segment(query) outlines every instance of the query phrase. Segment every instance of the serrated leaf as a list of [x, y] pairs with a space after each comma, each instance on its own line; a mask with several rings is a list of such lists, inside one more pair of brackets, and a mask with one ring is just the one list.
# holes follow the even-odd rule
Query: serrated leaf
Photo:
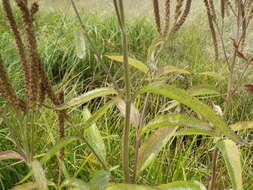
[[69, 179], [65, 179], [60, 186], [60, 190], [61, 189], [64, 187], [70, 187], [77, 188], [79, 190], [91, 190], [88, 184], [79, 179], [73, 178], [67, 178]]
[[45, 173], [39, 161], [35, 160], [31, 163], [31, 165], [32, 169], [34, 178], [36, 183], [36, 186], [38, 190], [48, 190], [47, 180], [45, 174]]
[[246, 129], [250, 129], [253, 128], [253, 121], [242, 121], [244, 122], [240, 122], [230, 125], [230, 128], [234, 131], [238, 131]]
[[172, 65], [167, 65], [163, 67], [161, 67], [158, 71], [158, 75], [161, 75], [173, 73], [187, 74], [191, 74], [190, 72], [184, 69], [182, 69]]
[[[141, 61], [135, 60], [137, 59], [128, 58], [128, 64], [134, 67], [140, 71], [145, 72], [143, 73], [147, 73], [149, 72], [149, 68], [143, 63]], [[123, 63], [123, 56], [106, 55], [105, 55], [108, 58], [114, 61], [118, 62]]]
[[211, 136], [215, 136], [215, 135], [214, 131], [203, 129], [181, 129], [183, 130], [179, 130], [175, 132], [174, 136], [179, 136], [194, 135], [204, 135]]
[[215, 72], [202, 72], [200, 73], [199, 74], [199, 75], [203, 75], [215, 78], [216, 79], [221, 81], [226, 79], [224, 78], [226, 77], [221, 76], [221, 75]]
[[223, 157], [225, 161], [228, 172], [232, 183], [233, 190], [243, 190], [242, 179], [242, 172], [240, 158], [240, 152], [238, 148], [234, 142], [230, 140], [224, 140], [217, 143], [217, 146], [222, 153]]
[[12, 188], [11, 190], [33, 190], [37, 187], [36, 186], [33, 182], [29, 182], [27, 183], [23, 183], [25, 184], [18, 185]]
[[78, 31], [75, 31], [75, 39], [76, 53], [79, 58], [82, 59], [85, 57], [86, 53], [86, 49], [85, 40], [82, 32]]
[[206, 187], [202, 184], [198, 182], [194, 181], [193, 182], [187, 181], [176, 181], [178, 182], [173, 182], [169, 184], [165, 184], [158, 186], [161, 190], [206, 190]]
[[118, 94], [117, 91], [111, 88], [98, 88], [85, 93], [75, 98], [74, 98], [65, 104], [58, 106], [54, 109], [58, 110], [62, 110], [76, 106], [81, 105], [90, 101], [93, 99], [100, 97], [104, 97], [105, 96]]
[[145, 87], [141, 89], [140, 93], [145, 93], [147, 92], [152, 93], [159, 94], [164, 96], [175, 100], [187, 106], [202, 116], [208, 121], [213, 124], [216, 129], [216, 133], [224, 135], [230, 138], [236, 142], [239, 143], [244, 144], [244, 143], [241, 138], [232, 131], [226, 124], [219, 115], [218, 117], [215, 112], [209, 107], [196, 98], [191, 96], [189, 93], [183, 90], [167, 84], [159, 82], [154, 82], [156, 83], [152, 83]]
[[[88, 137], [86, 138], [88, 142], [92, 147], [97, 154], [98, 154], [99, 158], [103, 160], [104, 161], [106, 161], [106, 148], [104, 143], [103, 138], [100, 133], [100, 132], [95, 123], [94, 123], [88, 128], [84, 129], [84, 136]], [[91, 114], [87, 108], [86, 107], [83, 111], [83, 115], [84, 123], [90, 118], [91, 118]]]
[[19, 159], [25, 162], [26, 162], [26, 161], [25, 157], [16, 152], [11, 150], [7, 150], [7, 151], [0, 152], [0, 161], [2, 160], [15, 159]]
[[[136, 109], [138, 108], [135, 108], [134, 104], [131, 104], [130, 117], [130, 122], [136, 127], [140, 126], [139, 125], [140, 119], [140, 114], [138, 110]], [[122, 116], [125, 117], [126, 105], [124, 100], [120, 99], [119, 100], [117, 104], [117, 107], [119, 110]]]
[[163, 127], [165, 128], [160, 128], [146, 140], [140, 148], [140, 149], [137, 166], [137, 173], [141, 172], [143, 170], [147, 167], [148, 167], [155, 157], [161, 150], [166, 144], [176, 131], [177, 127]]
[[108, 190], [160, 190], [159, 188], [148, 186], [137, 185], [131, 184], [111, 184], [105, 189]]
[[89, 183], [91, 189], [94, 190], [105, 190], [107, 185], [108, 185], [110, 178], [110, 172], [102, 170], [98, 171], [97, 171]]
[[187, 92], [193, 96], [200, 96], [213, 95], [217, 95], [221, 94], [215, 89], [215, 87], [208, 85], [197, 85], [199, 86], [195, 86], [187, 90]]
[[182, 127], [187, 127], [199, 129], [205, 129], [212, 130], [211, 126], [207, 123], [199, 120], [193, 117], [181, 114], [168, 114], [166, 115], [160, 115], [151, 120], [147, 125], [143, 127], [142, 132], [146, 132], [148, 130], [160, 127], [171, 127], [175, 126]]

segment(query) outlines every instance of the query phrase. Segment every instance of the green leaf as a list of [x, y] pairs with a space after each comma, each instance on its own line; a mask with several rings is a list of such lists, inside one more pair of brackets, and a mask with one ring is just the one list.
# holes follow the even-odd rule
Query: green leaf
[[159, 188], [148, 186], [137, 185], [131, 184], [111, 184], [105, 189], [108, 190], [160, 190]]
[[26, 183], [23, 184], [19, 185], [18, 185], [12, 188], [11, 190], [33, 190], [37, 187], [36, 186], [34, 183], [30, 182]]
[[44, 164], [49, 160], [58, 152], [63, 148], [74, 141], [79, 140], [77, 137], [66, 137], [64, 138], [63, 138], [57, 142], [57, 144], [50, 149], [43, 158], [41, 162], [43, 164]]
[[244, 144], [240, 137], [235, 134], [226, 124], [219, 115], [218, 117], [215, 112], [209, 107], [197, 99], [197, 98], [193, 97], [187, 92], [183, 90], [167, 84], [159, 82], [154, 82], [156, 83], [152, 83], [145, 87], [141, 89], [140, 93], [144, 93], [148, 92], [162, 95], [169, 98], [173, 99], [189, 107], [193, 110], [201, 115], [208, 121], [213, 124], [216, 129], [216, 133], [219, 135], [223, 134], [230, 138], [236, 142], [243, 144]]
[[81, 95], [75, 98], [74, 98], [65, 104], [58, 106], [54, 109], [58, 110], [62, 110], [76, 106], [86, 103], [92, 100], [93, 99], [100, 97], [108, 96], [109, 95], [118, 94], [117, 91], [111, 88], [101, 88], [93, 90], [92, 90]]
[[161, 67], [158, 71], [158, 75], [161, 75], [173, 73], [188, 74], [192, 74], [190, 72], [184, 69], [178, 68], [172, 65], [167, 65], [163, 67]]
[[225, 77], [224, 77], [219, 74], [215, 72], [202, 72], [200, 73], [199, 74], [199, 75], [203, 75], [215, 78], [216, 79], [222, 81], [220, 80], [225, 80]]
[[108, 102], [99, 109], [99, 110], [92, 114], [92, 116], [85, 122], [83, 128], [84, 126], [84, 129], [88, 128], [99, 119], [108, 111], [108, 109], [115, 105], [119, 100], [119, 98], [117, 97]]
[[197, 85], [199, 86], [195, 86], [187, 90], [187, 93], [188, 91], [190, 95], [195, 96], [199, 96], [214, 95], [220, 95], [220, 93], [215, 89], [216, 88], [209, 85]]
[[177, 127], [163, 127], [165, 128], [160, 128], [152, 135], [148, 138], [140, 148], [140, 149], [137, 166], [137, 173], [141, 172], [143, 170], [147, 167], [148, 167], [155, 157], [161, 150], [166, 144], [176, 131]]
[[0, 161], [2, 160], [15, 159], [19, 159], [25, 162], [26, 162], [26, 161], [25, 157], [16, 152], [11, 150], [7, 150], [7, 151], [0, 152]]
[[[143, 73], [147, 73], [149, 72], [149, 68], [143, 63], [142, 62], [135, 59], [129, 58], [128, 59], [128, 64], [134, 67], [140, 71], [145, 72]], [[114, 61], [123, 63], [123, 56], [118, 56], [108, 55], [104, 55], [108, 58]]]
[[172, 182], [174, 183], [160, 185], [159, 188], [162, 190], [206, 190], [206, 187], [200, 183], [195, 181], [191, 182], [185, 181], [180, 181], [176, 182]]
[[31, 165], [32, 169], [34, 178], [36, 183], [36, 186], [38, 190], [48, 190], [47, 180], [45, 174], [45, 173], [39, 161], [35, 160], [31, 163]]
[[[97, 154], [98, 154], [99, 158], [103, 160], [104, 161], [106, 161], [106, 148], [104, 143], [103, 138], [100, 133], [100, 132], [95, 123], [94, 123], [88, 128], [84, 129], [84, 135], [88, 138], [86, 138], [88, 142], [92, 147]], [[83, 111], [83, 117], [85, 123], [90, 117], [91, 119], [91, 114], [87, 108], [86, 107]]]
[[79, 179], [73, 178], [67, 178], [69, 179], [65, 179], [60, 186], [60, 190], [61, 189], [64, 187], [72, 187], [76, 188], [80, 190], [91, 190], [88, 184]]
[[144, 128], [143, 126], [142, 132], [145, 132], [149, 130], [150, 129], [161, 127], [169, 127], [176, 126], [183, 127], [187, 127], [199, 129], [206, 129], [210, 130], [212, 129], [210, 125], [207, 123], [199, 120], [193, 117], [181, 114], [169, 114], [167, 115], [160, 115], [151, 120]]
[[108, 185], [110, 178], [110, 172], [102, 170], [98, 171], [97, 171], [89, 183], [91, 189], [94, 190], [105, 190], [107, 185]]
[[246, 129], [250, 129], [253, 128], [253, 121], [242, 121], [244, 122], [240, 122], [230, 125], [230, 128], [234, 131], [238, 131]]
[[203, 129], [181, 129], [183, 130], [176, 131], [174, 135], [175, 136], [179, 136], [194, 135], [204, 135], [211, 136], [215, 136], [215, 135], [214, 131]]
[[242, 179], [242, 172], [240, 158], [240, 152], [238, 148], [234, 142], [230, 140], [224, 140], [217, 143], [217, 146], [222, 153], [223, 157], [225, 161], [226, 165], [232, 184], [233, 190], [243, 190]]

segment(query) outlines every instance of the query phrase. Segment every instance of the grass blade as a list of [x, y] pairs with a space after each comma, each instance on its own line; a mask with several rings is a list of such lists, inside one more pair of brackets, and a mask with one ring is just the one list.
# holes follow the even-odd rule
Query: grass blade
[[230, 125], [230, 128], [234, 131], [238, 131], [248, 129], [252, 129], [253, 127], [253, 121], [242, 121], [244, 122], [240, 122]]
[[32, 169], [34, 178], [36, 183], [36, 186], [38, 190], [48, 190], [47, 180], [45, 174], [45, 173], [39, 161], [35, 160], [31, 163], [31, 165]]
[[238, 148], [234, 142], [230, 140], [224, 140], [217, 143], [217, 146], [222, 153], [223, 157], [225, 161], [230, 178], [232, 183], [233, 189], [234, 190], [243, 190], [242, 179], [242, 172], [240, 158], [240, 152]]
[[63, 189], [65, 187], [72, 187], [76, 188], [80, 190], [91, 190], [88, 184], [79, 179], [73, 178], [67, 178], [69, 179], [65, 179], [60, 186], [60, 189]]
[[79, 96], [75, 98], [74, 98], [65, 104], [58, 106], [54, 109], [58, 110], [62, 110], [76, 106], [86, 103], [92, 100], [93, 99], [100, 97], [108, 96], [109, 95], [118, 94], [117, 91], [111, 88], [97, 88], [99, 89], [92, 90]]
[[11, 150], [7, 150], [7, 151], [0, 152], [0, 161], [2, 160], [15, 159], [19, 159], [25, 162], [26, 162], [26, 161], [25, 157], [16, 152]]
[[147, 186], [138, 185], [130, 184], [111, 184], [105, 189], [108, 190], [160, 190], [159, 188]]
[[159, 188], [162, 190], [206, 190], [206, 187], [202, 184], [198, 182], [194, 181], [193, 182], [183, 181], [179, 181], [177, 182], [172, 182], [174, 183], [160, 185]]
[[215, 87], [208, 85], [197, 85], [199, 86], [195, 86], [187, 90], [187, 92], [191, 95], [196, 97], [197, 96], [215, 95], [220, 95], [220, 94], [215, 88]]
[[[144, 73], [148, 73], [149, 72], [149, 68], [143, 63], [142, 62], [135, 59], [129, 58], [128, 59], [128, 64], [134, 67], [140, 71]], [[108, 55], [104, 55], [108, 58], [114, 61], [118, 62], [123, 63], [123, 56], [118, 56]]]
[[167, 65], [163, 67], [161, 67], [158, 71], [158, 75], [170, 74], [171, 73], [187, 74], [191, 74], [190, 72], [184, 69], [179, 68], [172, 65]]

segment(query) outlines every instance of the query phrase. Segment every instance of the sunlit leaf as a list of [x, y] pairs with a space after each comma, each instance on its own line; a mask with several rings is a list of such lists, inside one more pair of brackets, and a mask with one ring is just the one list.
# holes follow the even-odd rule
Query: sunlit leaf
[[184, 69], [182, 69], [172, 65], [167, 65], [163, 67], [162, 67], [159, 69], [157, 74], [160, 75], [174, 73], [187, 74], [191, 74], [190, 72]]
[[213, 72], [202, 72], [200, 73], [199, 74], [199, 75], [203, 75], [215, 78], [216, 79], [222, 81], [220, 80], [225, 80], [225, 77], [221, 76], [219, 73]]
[[[102, 159], [104, 162], [106, 159], [106, 148], [104, 143], [103, 138], [100, 133], [100, 132], [95, 123], [94, 123], [89, 127], [84, 129], [84, 135], [88, 138], [86, 138], [88, 142], [92, 147], [96, 153], [97, 153], [101, 160]], [[91, 114], [87, 108], [86, 107], [83, 111], [83, 115], [84, 123], [91, 117]]]
[[0, 161], [2, 160], [15, 159], [19, 159], [25, 162], [26, 162], [26, 161], [25, 157], [16, 152], [11, 150], [7, 150], [7, 151], [0, 152]]
[[176, 131], [177, 127], [162, 127], [164, 128], [160, 128], [146, 140], [140, 148], [140, 151], [138, 159], [137, 168], [137, 173], [141, 172], [144, 169], [149, 166], [149, 165], [153, 160], [156, 156], [166, 144]]
[[199, 86], [195, 86], [187, 90], [187, 92], [193, 96], [200, 96], [213, 95], [217, 95], [221, 94], [215, 89], [215, 87], [208, 85], [197, 85]]
[[93, 99], [100, 97], [102, 97], [110, 95], [117, 94], [117, 91], [111, 88], [97, 88], [99, 89], [92, 90], [81, 95], [75, 98], [74, 98], [65, 104], [61, 105], [56, 107], [57, 110], [62, 110], [76, 106], [86, 103], [92, 100]]
[[[140, 126], [139, 125], [140, 120], [140, 116], [139, 111], [135, 108], [134, 104], [131, 104], [130, 116], [130, 120], [132, 124], [136, 127]], [[118, 109], [119, 109], [121, 114], [125, 117], [125, 115], [126, 105], [124, 100], [120, 99], [118, 103], [117, 104]]]
[[159, 190], [158, 188], [149, 186], [136, 185], [132, 184], [111, 184], [105, 189], [108, 190]]
[[206, 187], [202, 184], [198, 182], [194, 181], [193, 182], [183, 181], [179, 181], [177, 182], [173, 182], [169, 184], [165, 184], [158, 186], [161, 190], [206, 190]]
[[223, 157], [225, 161], [230, 178], [232, 183], [233, 189], [234, 190], [243, 190], [242, 179], [242, 172], [240, 158], [240, 152], [238, 148], [234, 142], [230, 140], [224, 140], [217, 143], [217, 146], [222, 153]]
[[78, 31], [75, 31], [75, 38], [76, 52], [77, 56], [81, 59], [83, 59], [85, 57], [86, 53], [86, 49], [85, 40], [82, 32]]
[[211, 136], [215, 136], [215, 135], [214, 131], [203, 129], [190, 129], [186, 128], [186, 129], [179, 130], [175, 132], [174, 136], [179, 136], [194, 135], [204, 135]]
[[[145, 72], [143, 73], [148, 73], [149, 69], [145, 64], [140, 61], [136, 60], [137, 59], [128, 58], [128, 64], [134, 67], [140, 71]], [[123, 63], [123, 56], [118, 56], [108, 55], [104, 55], [108, 58], [114, 61], [115, 61]]]
[[210, 125], [207, 123], [199, 120], [193, 117], [181, 114], [169, 114], [165, 115], [160, 115], [151, 120], [147, 125], [143, 127], [143, 132], [144, 132], [150, 129], [161, 127], [169, 127], [176, 126], [183, 127], [187, 127], [199, 129], [207, 129], [211, 130], [212, 129]]
[[48, 190], [47, 180], [45, 174], [45, 173], [39, 161], [35, 160], [31, 163], [31, 165], [32, 169], [34, 178], [36, 183], [36, 186], [38, 190]]
[[244, 122], [240, 122], [230, 125], [230, 128], [234, 131], [238, 131], [246, 129], [250, 129], [253, 128], [253, 121], [242, 121]]
[[36, 188], [36, 184], [32, 183], [33, 182], [29, 182], [27, 183], [23, 183], [25, 184], [18, 185], [12, 188], [11, 190], [34, 190]]
[[64, 189], [64, 187], [70, 187], [77, 188], [79, 190], [91, 190], [88, 184], [79, 179], [73, 178], [67, 178], [69, 179], [65, 179], [60, 186], [60, 189]]
[[183, 90], [167, 84], [159, 82], [155, 82], [150, 84], [142, 89], [141, 89], [140, 93], [144, 93], [148, 92], [162, 95], [169, 98], [176, 100], [181, 103], [189, 107], [196, 112], [202, 116], [208, 121], [213, 124], [216, 129], [216, 133], [225, 135], [235, 141], [239, 143], [244, 144], [244, 143], [241, 138], [232, 131], [226, 124], [219, 115], [218, 117], [215, 112], [209, 107], [200, 101], [196, 98], [191, 96], [190, 94]]
[[107, 185], [108, 185], [110, 178], [110, 172], [102, 170], [99, 171], [98, 170], [90, 181], [89, 184], [91, 189], [94, 190], [105, 190]]

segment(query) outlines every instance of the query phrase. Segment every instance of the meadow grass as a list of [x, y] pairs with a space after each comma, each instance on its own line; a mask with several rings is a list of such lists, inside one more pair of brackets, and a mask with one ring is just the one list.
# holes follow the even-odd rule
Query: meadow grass
[[[74, 32], [80, 29], [77, 21], [73, 14], [65, 15], [59, 11], [42, 11], [36, 17], [36, 24], [39, 48], [46, 70], [56, 89], [61, 89], [65, 91], [66, 101], [83, 92], [109, 83], [106, 74], [101, 71], [99, 63], [97, 63], [93, 53], [87, 43], [85, 59], [79, 59], [76, 54], [74, 39]], [[200, 26], [201, 19], [196, 18], [185, 25], [180, 32], [171, 38], [161, 53], [160, 65], [172, 65], [187, 69], [194, 74], [188, 76], [173, 74], [168, 76], [168, 82], [185, 89], [201, 84], [209, 84], [215, 86], [222, 94], [226, 93], [226, 80], [221, 81], [205, 76], [198, 75], [198, 73], [208, 71], [216, 72], [223, 76], [227, 75], [226, 65], [219, 61], [214, 61], [211, 49], [210, 35], [206, 26]], [[198, 180], [207, 185], [210, 177], [211, 160], [210, 156], [214, 142], [207, 137], [173, 137], [149, 168], [144, 171], [138, 183], [150, 184], [155, 185], [170, 182], [176, 180]], [[94, 41], [96, 47], [102, 55], [107, 54], [120, 54], [120, 33], [117, 22], [116, 17], [110, 13], [100, 15], [88, 13], [82, 13], [82, 17], [90, 30], [91, 37]], [[127, 28], [129, 40], [129, 56], [145, 63], [149, 48], [153, 40], [157, 39], [157, 33], [151, 17], [147, 16], [133, 19], [129, 16], [127, 22]], [[101, 120], [97, 123], [106, 143], [108, 163], [112, 168], [121, 158], [121, 136], [123, 129], [123, 121], [119, 119], [119, 113], [115, 108], [111, 108]], [[84, 144], [73, 143], [65, 149], [66, 166], [70, 174], [75, 175], [84, 180], [90, 179], [92, 173], [101, 168], [95, 157]], [[0, 14], [0, 47], [2, 56], [6, 63], [12, 80], [18, 90], [23, 92], [20, 68], [14, 41], [2, 14]], [[57, 120], [55, 120], [56, 114], [51, 110], [43, 108], [37, 122], [40, 140], [36, 144], [36, 155], [41, 156], [56, 143], [59, 137]], [[4, 161], [0, 163], [0, 188], [7, 190], [24, 177], [29, 170], [24, 164]], [[250, 120], [252, 116], [252, 97], [241, 91], [233, 100], [233, 107], [231, 123], [244, 120]], [[242, 161], [244, 185], [246, 190], [253, 188], [252, 159], [252, 144], [242, 148]], [[69, 111], [73, 122], [66, 125], [66, 136], [71, 136], [81, 132], [84, 120], [81, 107]], [[168, 105], [168, 100], [157, 96], [151, 96], [151, 103], [148, 109], [148, 119], [154, 116]], [[0, 151], [16, 149], [5, 126], [0, 119]], [[224, 162], [220, 161], [218, 165], [218, 175], [217, 179], [218, 189], [224, 189], [230, 185]], [[123, 80], [123, 69], [120, 63], [114, 63], [103, 57], [104, 62], [119, 81]], [[49, 180], [55, 180], [57, 166], [51, 161], [47, 166], [46, 174]], [[131, 70], [132, 89], [138, 88], [138, 72]], [[103, 100], [97, 100], [86, 106], [93, 111], [103, 104]], [[121, 169], [116, 169], [111, 172], [119, 182], [123, 181], [123, 174]], [[204, 99], [205, 103], [211, 100], [218, 105], [223, 106], [223, 97], [218, 97]], [[244, 131], [240, 134], [248, 141], [252, 140], [252, 132]], [[130, 142], [134, 144], [134, 128], [130, 129]], [[140, 107], [141, 100], [137, 98], [136, 107]], [[192, 114], [187, 108], [183, 107], [187, 113]], [[135, 154], [132, 147], [129, 154]], [[248, 84], [253, 79], [247, 79]]]

